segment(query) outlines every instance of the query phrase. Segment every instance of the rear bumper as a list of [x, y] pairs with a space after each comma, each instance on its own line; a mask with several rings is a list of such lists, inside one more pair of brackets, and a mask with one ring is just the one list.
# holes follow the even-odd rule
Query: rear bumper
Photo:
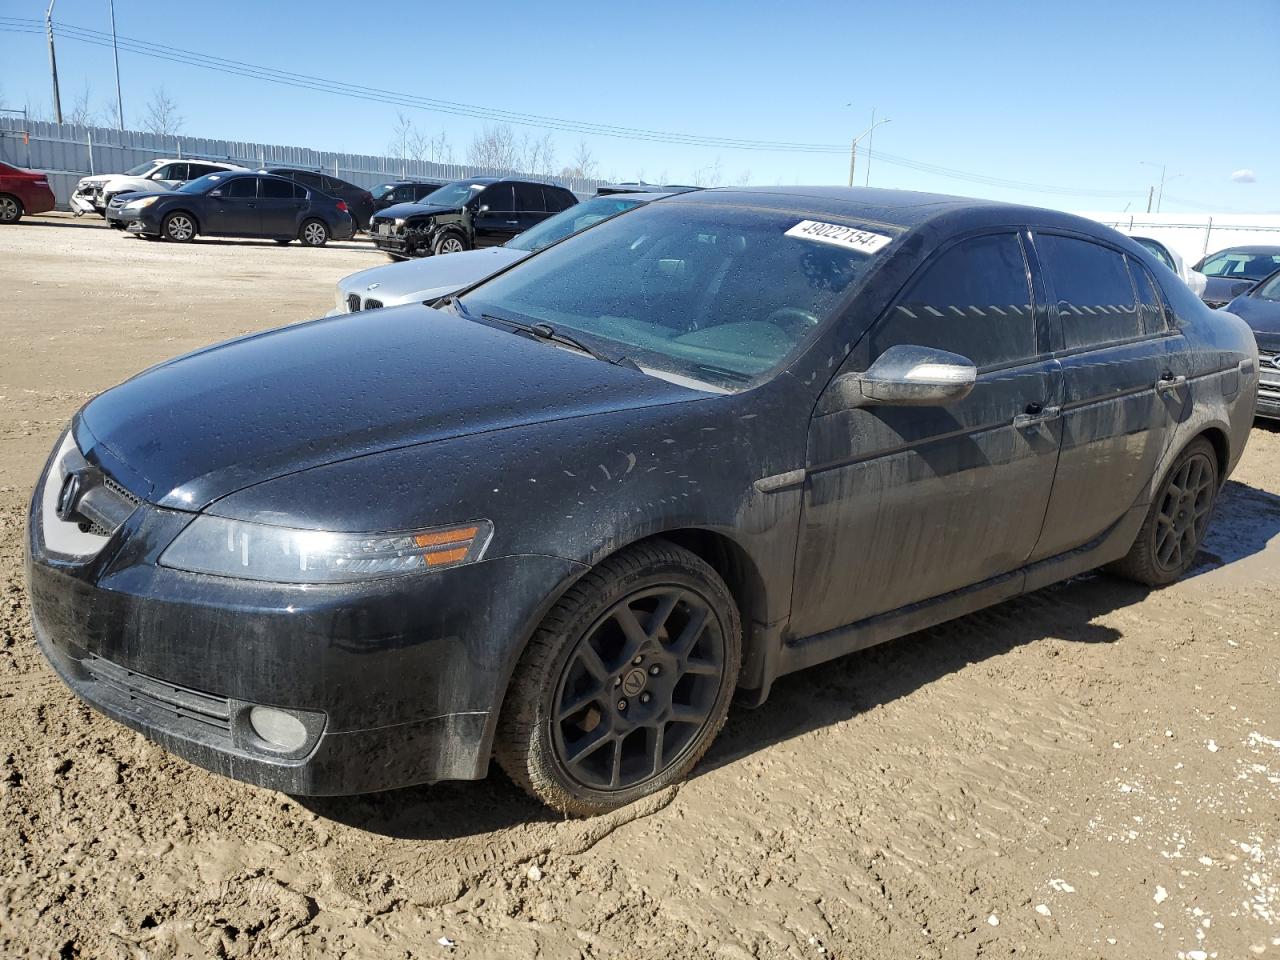
[[56, 203], [52, 190], [37, 188], [25, 192], [21, 199], [25, 213], [29, 215], [40, 214], [54, 210]]

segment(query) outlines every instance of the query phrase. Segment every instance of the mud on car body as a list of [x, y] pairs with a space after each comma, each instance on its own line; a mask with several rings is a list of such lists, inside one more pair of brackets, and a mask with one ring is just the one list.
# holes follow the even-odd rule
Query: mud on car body
[[576, 197], [566, 188], [538, 182], [488, 177], [479, 177], [447, 184], [417, 202], [396, 204], [376, 213], [371, 219], [369, 231], [375, 245], [394, 259], [453, 253], [502, 244], [524, 231], [576, 203]]
[[1252, 421], [1258, 373], [1255, 340], [1238, 317], [1209, 309], [1144, 248], [1103, 226], [1059, 212], [897, 191], [783, 188], [702, 191], [643, 206], [548, 247], [434, 308], [410, 305], [327, 319], [246, 337], [162, 364], [88, 402], [59, 441], [30, 502], [27, 570], [37, 640], [55, 669], [87, 702], [197, 763], [230, 776], [295, 793], [350, 793], [487, 773], [491, 757], [537, 798], [574, 815], [609, 810], [685, 777], [713, 740], [736, 688], [760, 703], [777, 677], [1105, 564], [1150, 585], [1171, 582], [1191, 565], [1222, 483], [1242, 453]]

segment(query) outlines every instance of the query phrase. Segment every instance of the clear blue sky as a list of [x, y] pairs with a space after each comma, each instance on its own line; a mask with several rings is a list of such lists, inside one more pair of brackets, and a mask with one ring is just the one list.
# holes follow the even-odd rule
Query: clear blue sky
[[[1164, 211], [1280, 212], [1280, 0], [1239, 0], [1228, 7], [1178, 0], [1018, 0], [671, 3], [662, 0], [619, 6], [594, 2], [457, 4], [222, 1], [198, 6], [116, 0], [117, 30], [124, 36], [345, 82], [507, 110], [680, 133], [812, 143], [841, 143], [869, 126], [872, 108], [893, 121], [877, 129], [873, 148], [896, 156], [1007, 180], [1102, 191], [1098, 197], [1063, 196], [965, 181], [875, 160], [871, 184], [992, 197], [1076, 209], [1122, 209], [1129, 199], [1106, 196], [1105, 191], [1132, 191], [1132, 210], [1144, 210], [1146, 189], [1160, 174], [1140, 161], [1168, 162]], [[372, 153], [385, 151], [400, 108], [230, 76], [123, 52], [121, 62], [126, 122], [139, 122], [152, 91], [162, 85], [178, 104], [187, 134]], [[718, 164], [722, 182], [843, 183], [848, 174], [848, 154], [822, 155], [676, 145], [587, 136], [602, 176], [688, 181]], [[0, 31], [0, 97], [6, 105], [51, 110], [47, 55], [43, 36]], [[101, 110], [115, 98], [110, 50], [62, 38], [57, 46], [65, 112], [88, 84], [92, 105]], [[447, 134], [459, 162], [482, 121], [418, 109], [406, 111], [424, 131]], [[107, 0], [57, 0], [54, 21], [107, 31]], [[45, 0], [0, 0], [0, 16], [43, 18]], [[581, 136], [557, 132], [557, 166], [569, 163]], [[1253, 171], [1254, 183], [1231, 180], [1241, 170]]]

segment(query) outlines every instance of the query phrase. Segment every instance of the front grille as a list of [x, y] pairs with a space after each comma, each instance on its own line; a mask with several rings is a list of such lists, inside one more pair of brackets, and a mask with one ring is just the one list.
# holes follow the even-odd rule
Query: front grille
[[366, 299], [364, 303], [364, 310], [370, 310], [379, 309], [385, 306], [381, 300], [373, 299]]
[[361, 300], [359, 295], [352, 293], [347, 296], [346, 301], [348, 312], [359, 312], [361, 309]]
[[81, 663], [94, 679], [105, 686], [118, 697], [170, 717], [196, 723], [230, 739], [232, 726], [231, 711], [228, 699], [214, 696], [153, 678], [127, 669], [90, 653]]

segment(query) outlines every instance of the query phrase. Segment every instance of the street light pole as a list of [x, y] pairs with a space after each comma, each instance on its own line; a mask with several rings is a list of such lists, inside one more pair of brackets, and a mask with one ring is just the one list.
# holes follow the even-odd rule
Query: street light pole
[[[885, 118], [876, 121], [865, 131], [852, 139], [851, 143], [850, 162], [848, 185], [852, 187], [854, 182], [854, 178], [856, 155], [856, 148], [859, 141], [865, 137], [873, 133], [875, 128], [886, 123], [890, 122], [890, 118]], [[868, 163], [867, 182], [869, 185], [869, 173], [870, 155], [868, 155]], [[873, 111], [873, 122], [874, 120], [874, 109]]]
[[112, 33], [112, 40], [117, 93], [118, 130], [124, 131], [124, 121], [120, 77], [117, 40], [116, 33], [116, 24], [114, 14], [114, 0], [109, 0], [109, 4]]
[[56, 0], [50, 0], [46, 15], [46, 26], [51, 73], [54, 111], [57, 123], [62, 124], [63, 120], [57, 71], [52, 20], [52, 12]]

